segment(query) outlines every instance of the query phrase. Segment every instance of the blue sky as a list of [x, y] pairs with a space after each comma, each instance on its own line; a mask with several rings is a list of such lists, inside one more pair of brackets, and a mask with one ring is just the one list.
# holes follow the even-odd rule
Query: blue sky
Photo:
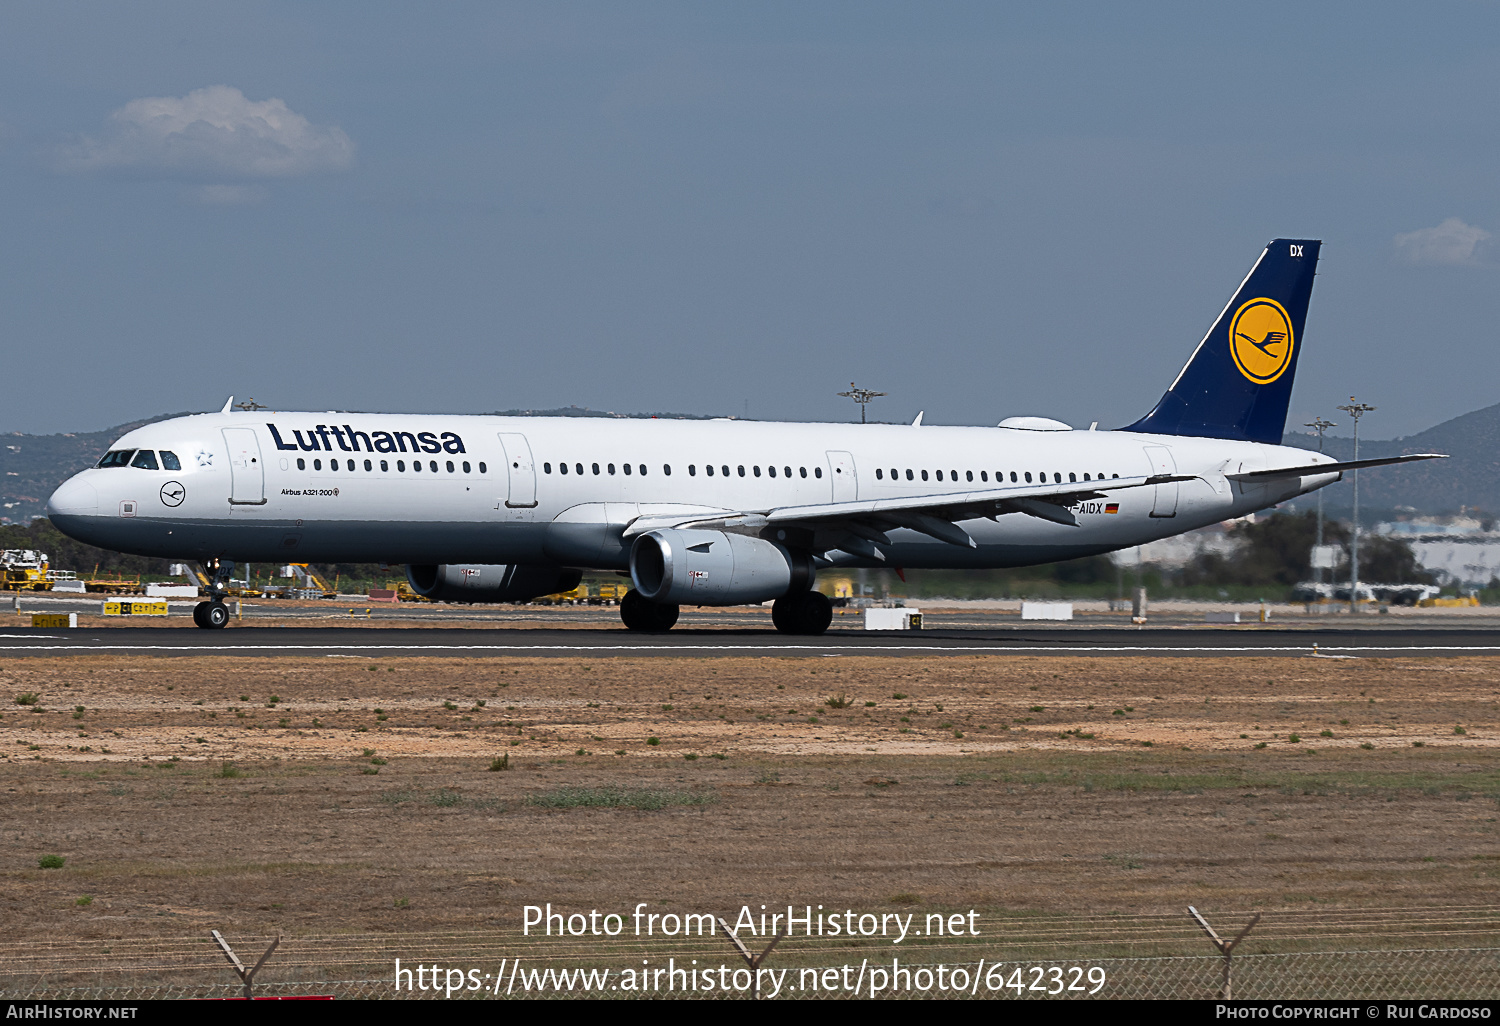
[[851, 381], [891, 393], [870, 408], [879, 419], [982, 424], [1025, 413], [1117, 427], [1153, 405], [1265, 243], [1277, 236], [1325, 240], [1291, 413], [1295, 424], [1357, 396], [1378, 406], [1361, 433], [1393, 437], [1500, 400], [1500, 7], [1492, 3], [1179, 5], [933, 3], [587, 4], [8, 3], [0, 12], [0, 315], [7, 384], [0, 431], [89, 430], [160, 412], [218, 407], [229, 392], [283, 408], [477, 412], [572, 405], [830, 421], [857, 415], [838, 393]]

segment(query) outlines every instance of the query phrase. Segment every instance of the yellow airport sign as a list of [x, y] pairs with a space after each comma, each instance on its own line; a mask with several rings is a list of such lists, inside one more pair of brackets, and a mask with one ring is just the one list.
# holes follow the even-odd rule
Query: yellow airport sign
[[137, 600], [110, 600], [103, 603], [103, 615], [110, 616], [168, 616], [168, 603], [164, 600], [141, 601]]
[[32, 626], [42, 628], [65, 628], [77, 626], [77, 613], [52, 614], [34, 613], [32, 617]]

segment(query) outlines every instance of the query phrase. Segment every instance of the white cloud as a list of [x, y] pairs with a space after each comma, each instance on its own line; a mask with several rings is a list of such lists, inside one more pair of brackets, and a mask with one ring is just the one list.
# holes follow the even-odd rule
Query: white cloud
[[59, 156], [58, 167], [73, 172], [122, 172], [144, 176], [216, 180], [283, 178], [347, 169], [352, 163], [355, 145], [339, 127], [316, 127], [277, 98], [253, 102], [232, 86], [218, 85], [195, 90], [182, 97], [147, 97], [134, 100], [111, 114], [105, 132], [97, 137], [80, 137]]
[[1467, 265], [1481, 263], [1490, 233], [1481, 228], [1467, 224], [1457, 218], [1448, 218], [1437, 226], [1396, 235], [1393, 241], [1398, 252], [1408, 263], [1434, 265]]

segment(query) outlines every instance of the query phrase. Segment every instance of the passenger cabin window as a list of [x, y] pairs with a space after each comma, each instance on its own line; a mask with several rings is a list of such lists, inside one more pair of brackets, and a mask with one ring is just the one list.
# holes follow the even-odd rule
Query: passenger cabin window
[[881, 468], [877, 468], [875, 474], [877, 480], [883, 480], [883, 471]]
[[690, 476], [696, 476], [696, 465], [688, 465], [688, 472]]
[[306, 463], [304, 458], [298, 458], [296, 462], [297, 462], [297, 469], [300, 471], [306, 469]]
[[752, 468], [753, 472], [753, 476], [759, 478], [761, 475], [761, 468], [757, 465]]
[[130, 464], [132, 468], [156, 470], [159, 469], [158, 463], [156, 458], [155, 451], [144, 449], [139, 451]]
[[322, 463], [321, 459], [314, 459], [313, 465], [315, 470], [322, 470]]
[[714, 467], [711, 465], [705, 465], [705, 472], [707, 476], [714, 476]]
[[928, 471], [924, 469], [925, 470], [920, 471], [920, 476], [923, 481], [929, 480], [929, 475]]
[[544, 462], [544, 474], [552, 474], [552, 465], [548, 462]]
[[631, 465], [625, 463], [622, 468], [626, 475], [631, 475], [632, 471]]
[[814, 474], [815, 478], [821, 479], [822, 475], [822, 469], [819, 467], [814, 467]]
[[616, 466], [612, 463], [608, 463], [610, 464], [606, 464], [606, 470], [609, 475], [614, 475], [616, 472]]
[[389, 472], [389, 463], [385, 460], [380, 460], [380, 468], [382, 472]]
[[97, 464], [98, 468], [115, 467], [128, 467], [135, 450], [119, 450], [106, 453]]
[[398, 472], [406, 472], [406, 463], [402, 460], [398, 460], [396, 464]]
[[478, 465], [478, 471], [481, 475], [487, 473], [487, 468], [486, 463], [481, 461]]
[[364, 462], [364, 469], [368, 472], [373, 470], [373, 464], [371, 460], [366, 459]]
[[672, 471], [670, 465], [663, 465], [663, 472], [665, 476], [670, 476]]
[[464, 461], [462, 465], [463, 472], [467, 474], [471, 472], [471, 467], [469, 461]]
[[788, 478], [792, 478], [792, 469], [788, 466], [784, 466], [784, 476]]
[[446, 468], [447, 472], [451, 474], [455, 472], [455, 465], [453, 461], [446, 461]]
[[647, 466], [644, 464], [638, 466], [640, 476], [647, 476]]
[[181, 471], [181, 465], [179, 459], [175, 453], [164, 450], [160, 452], [160, 456], [163, 469], [173, 471]]
[[[429, 469], [432, 473], [436, 473], [438, 470], [438, 465], [436, 461], [429, 461]], [[352, 460], [351, 462], [351, 468], [352, 466]]]
[[738, 469], [738, 475], [742, 478], [746, 476], [746, 470], [743, 465], [739, 465], [737, 469]]

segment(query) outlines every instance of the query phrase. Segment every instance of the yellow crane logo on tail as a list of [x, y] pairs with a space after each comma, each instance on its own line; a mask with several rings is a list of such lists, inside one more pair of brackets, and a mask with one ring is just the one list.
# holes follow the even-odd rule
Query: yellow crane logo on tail
[[1231, 354], [1237, 367], [1246, 378], [1257, 384], [1268, 384], [1276, 380], [1290, 364], [1295, 342], [1289, 317], [1281, 305], [1270, 298], [1257, 298], [1244, 303], [1235, 313], [1229, 329]]

